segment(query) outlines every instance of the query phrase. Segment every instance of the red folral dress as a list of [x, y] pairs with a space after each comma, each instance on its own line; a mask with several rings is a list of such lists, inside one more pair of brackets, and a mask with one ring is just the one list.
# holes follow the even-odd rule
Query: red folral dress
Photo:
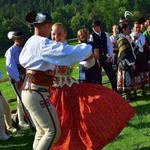
[[60, 121], [61, 127], [61, 136], [56, 144], [53, 148], [53, 150], [100, 150], [115, 139], [125, 127], [130, 120], [135, 114], [135, 111], [119, 94], [112, 90], [103, 86], [94, 84], [84, 83], [79, 83], [75, 79], [71, 77], [72, 69], [71, 67], [56, 66], [56, 79], [54, 82], [54, 88], [52, 92], [52, 96], [51, 100], [53, 104], [56, 108]]

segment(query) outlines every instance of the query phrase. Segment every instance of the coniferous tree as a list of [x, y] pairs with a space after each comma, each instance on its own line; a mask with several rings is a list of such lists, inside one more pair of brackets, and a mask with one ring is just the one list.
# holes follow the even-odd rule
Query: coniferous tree
[[144, 17], [145, 19], [149, 18], [150, 14], [149, 10], [150, 6], [150, 0], [136, 0], [132, 1], [128, 0], [113, 0], [115, 1], [109, 0], [54, 0], [1, 0], [0, 5], [0, 41], [1, 45], [0, 46], [0, 50], [4, 53], [7, 47], [9, 47], [9, 43], [6, 35], [9, 30], [19, 29], [23, 32], [29, 37], [31, 34], [28, 29], [27, 24], [25, 20], [25, 16], [28, 12], [32, 10], [39, 11], [46, 11], [51, 13], [53, 20], [61, 22], [66, 26], [68, 34], [68, 38], [76, 37], [77, 30], [83, 27], [91, 28], [91, 21], [97, 19], [101, 19], [103, 23], [103, 27], [108, 31], [111, 31], [112, 25], [118, 23], [120, 17], [124, 15], [124, 12], [128, 10], [134, 14], [130, 18], [131, 27], [134, 20], [135, 21], [140, 17]]

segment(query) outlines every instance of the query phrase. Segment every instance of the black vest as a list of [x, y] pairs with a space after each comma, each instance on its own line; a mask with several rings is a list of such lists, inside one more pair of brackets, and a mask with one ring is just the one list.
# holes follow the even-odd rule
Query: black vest
[[107, 38], [105, 32], [102, 31], [101, 34], [101, 36], [100, 36], [95, 33], [92, 34], [93, 38], [93, 41], [97, 48], [99, 48], [100, 56], [101, 54], [106, 56], [107, 54]]

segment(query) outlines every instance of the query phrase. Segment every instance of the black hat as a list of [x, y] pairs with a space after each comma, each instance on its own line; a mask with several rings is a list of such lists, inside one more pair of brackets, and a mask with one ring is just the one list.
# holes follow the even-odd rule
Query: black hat
[[123, 16], [121, 18], [120, 16], [119, 23], [120, 24], [121, 24], [129, 20]]
[[53, 22], [52, 18], [51, 17], [48, 13], [44, 12], [44, 13], [41, 12], [37, 13], [34, 11], [29, 12], [26, 16], [26, 19], [28, 23], [35, 24], [39, 24], [44, 23]]
[[24, 37], [24, 35], [19, 31], [10, 31], [7, 35], [8, 38], [11, 39], [19, 39]]
[[102, 24], [100, 20], [95, 20], [94, 22], [93, 20], [92, 27], [98, 26], [101, 26]]
[[138, 21], [139, 24], [142, 24], [147, 21], [143, 18], [139, 18]]

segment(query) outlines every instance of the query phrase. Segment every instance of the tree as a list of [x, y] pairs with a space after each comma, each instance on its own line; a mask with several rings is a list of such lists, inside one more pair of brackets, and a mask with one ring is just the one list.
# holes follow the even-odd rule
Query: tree
[[[11, 28], [11, 30], [19, 28], [21, 31], [27, 35], [27, 37], [31, 35], [27, 27], [25, 20], [25, 16], [28, 12], [32, 10], [39, 11], [45, 11], [50, 12], [54, 21], [58, 21], [64, 24], [67, 30], [68, 34], [68, 38], [76, 37], [77, 30], [83, 27], [91, 28], [92, 20], [101, 19], [103, 24], [103, 28], [107, 31], [111, 31], [112, 25], [118, 23], [120, 17], [124, 15], [124, 12], [128, 10], [134, 14], [129, 20], [131, 24], [135, 21], [140, 17], [144, 17], [145, 19], [149, 18], [150, 14], [149, 10], [150, 6], [150, 1], [148, 0], [93, 0], [1, 0], [0, 7], [0, 44], [1, 42], [0, 49], [4, 51], [6, 47], [10, 46], [7, 38], [7, 33]], [[7, 42], [9, 44], [3, 44]]]

